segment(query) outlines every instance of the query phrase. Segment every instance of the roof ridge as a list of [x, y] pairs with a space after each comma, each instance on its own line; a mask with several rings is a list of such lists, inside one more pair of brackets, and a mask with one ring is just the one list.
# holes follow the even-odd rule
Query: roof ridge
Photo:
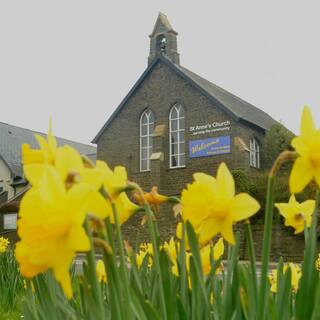
[[[0, 125], [2, 124], [6, 125], [10, 127], [14, 127], [20, 129], [29, 131], [34, 134], [47, 135], [47, 133], [42, 132], [19, 126], [7, 123], [0, 121]], [[78, 142], [78, 141], [73, 140], [65, 138], [59, 137], [60, 136], [55, 136], [55, 138], [61, 140], [66, 140], [64, 141], [80, 144], [84, 146], [92, 147], [92, 148], [96, 149], [96, 146], [95, 146], [89, 142], [89, 143]]]

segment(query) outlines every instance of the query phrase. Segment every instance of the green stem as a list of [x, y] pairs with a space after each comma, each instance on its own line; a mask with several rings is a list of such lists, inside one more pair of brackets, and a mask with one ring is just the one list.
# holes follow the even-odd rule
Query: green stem
[[269, 262], [271, 246], [272, 227], [273, 215], [274, 210], [273, 207], [274, 206], [273, 199], [273, 195], [274, 177], [269, 175], [268, 182], [268, 186], [266, 198], [265, 220], [264, 223], [263, 245], [262, 258], [262, 265], [259, 297], [258, 314], [257, 319], [261, 320], [265, 319], [266, 298], [267, 290]]
[[124, 311], [121, 307], [121, 283], [119, 275], [117, 271], [116, 264], [116, 260], [114, 254], [115, 250], [112, 235], [112, 228], [109, 219], [105, 219], [105, 223], [106, 229], [99, 231], [99, 237], [105, 241], [110, 245], [112, 249], [112, 253], [103, 250], [103, 258], [105, 263], [107, 275], [108, 283], [110, 290], [110, 300], [113, 305], [113, 315], [115, 319], [120, 319], [125, 316], [123, 316]]
[[[127, 304], [127, 306], [131, 306], [131, 302], [129, 284], [128, 274], [126, 266], [124, 249], [122, 235], [119, 221], [118, 214], [116, 207], [114, 203], [112, 203], [112, 208], [114, 217], [115, 227], [116, 227], [117, 241], [119, 246], [120, 258], [120, 266], [123, 278], [125, 290], [125, 300]], [[128, 316], [127, 320], [128, 319], [131, 318], [132, 314], [130, 311], [126, 312]]]
[[251, 227], [250, 223], [246, 223], [245, 226], [245, 231], [248, 244], [248, 250], [251, 267], [251, 273], [253, 286], [254, 294], [254, 298], [258, 297], [257, 296], [257, 283], [256, 274], [257, 276], [256, 267], [256, 259], [254, 247], [253, 243], [253, 239]]
[[151, 234], [152, 246], [153, 244], [154, 258], [155, 266], [158, 274], [160, 293], [160, 300], [162, 312], [162, 319], [166, 320], [167, 318], [166, 306], [165, 299], [162, 275], [160, 264], [159, 253], [159, 247], [160, 241], [159, 237], [157, 237], [156, 227], [155, 227], [153, 219], [154, 219], [152, 210], [151, 210], [149, 205], [145, 203], [144, 208], [146, 213], [148, 217], [148, 224], [149, 230]]
[[185, 309], [188, 309], [187, 298], [187, 283], [186, 264], [186, 230], [184, 221], [182, 221], [182, 238], [180, 244], [180, 258], [181, 268], [180, 272], [181, 272], [180, 278], [181, 282], [181, 300]]
[[102, 298], [100, 286], [96, 275], [96, 259], [94, 251], [94, 247], [91, 230], [90, 229], [88, 221], [88, 218], [86, 218], [84, 225], [87, 234], [89, 238], [91, 248], [86, 254], [90, 279], [90, 283], [92, 286], [92, 292], [95, 302], [96, 300], [97, 305], [98, 313], [101, 317], [101, 319], [104, 318], [103, 298]]

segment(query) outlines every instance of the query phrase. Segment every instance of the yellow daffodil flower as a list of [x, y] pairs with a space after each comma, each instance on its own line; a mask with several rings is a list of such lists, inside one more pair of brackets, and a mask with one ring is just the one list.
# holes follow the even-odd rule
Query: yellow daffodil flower
[[71, 299], [72, 291], [69, 270], [70, 265], [74, 256], [77, 251], [88, 251], [90, 248], [90, 243], [83, 226], [87, 211], [88, 202], [93, 191], [92, 187], [87, 184], [75, 184], [71, 188], [67, 189], [58, 171], [52, 166], [46, 164], [44, 172], [39, 182], [38, 188], [32, 188], [26, 193], [21, 202], [19, 214], [18, 227], [18, 234], [21, 240], [17, 244], [15, 252], [18, 263], [19, 262], [22, 275], [28, 278], [32, 278], [38, 274], [46, 271], [52, 269], [56, 278], [61, 285], [67, 297]]
[[316, 128], [313, 119], [310, 109], [306, 105], [303, 110], [301, 123], [300, 136], [293, 138], [291, 145], [292, 145], [299, 155], [294, 164], [290, 176], [290, 189], [292, 193], [296, 193], [301, 192], [313, 179], [320, 188], [320, 130]]
[[107, 276], [104, 262], [101, 259], [97, 261], [96, 268], [96, 272], [98, 280], [101, 283], [107, 283]]
[[55, 138], [52, 133], [52, 123], [50, 119], [49, 130], [47, 136], [47, 140], [42, 136], [40, 134], [36, 134], [35, 137], [41, 149], [31, 149], [30, 145], [26, 144], [22, 144], [22, 163], [25, 165], [37, 163], [53, 164], [55, 160], [55, 157], [57, 149], [57, 142]]
[[0, 238], [0, 253], [2, 253], [6, 252], [7, 249], [9, 244], [10, 244], [9, 240], [7, 238], [1, 237]]
[[139, 268], [140, 268], [146, 256], [148, 255], [148, 265], [149, 269], [152, 265], [153, 259], [152, 260], [153, 254], [153, 248], [151, 243], [142, 243], [140, 246], [139, 254], [138, 252], [136, 255], [136, 263], [138, 267]]
[[[284, 274], [289, 267], [291, 270], [291, 288], [294, 293], [296, 293], [298, 289], [299, 285], [299, 282], [302, 275], [301, 271], [301, 267], [299, 265], [292, 263], [285, 263], [283, 267], [283, 272]], [[278, 278], [277, 269], [273, 269], [269, 275], [270, 288], [271, 292], [276, 293], [277, 291], [277, 284]]]
[[204, 275], [208, 275], [210, 273], [211, 267], [211, 251], [213, 251], [213, 257], [214, 261], [218, 261], [224, 253], [224, 249], [223, 238], [220, 238], [217, 242], [213, 247], [209, 244], [202, 248], [201, 248], [200, 252], [200, 256]]
[[[127, 221], [130, 217], [138, 211], [139, 211], [140, 207], [131, 202], [125, 192], [118, 195], [118, 197], [114, 200], [114, 204], [117, 211], [118, 216], [120, 225], [121, 225]], [[110, 218], [110, 222], [113, 224], [115, 223], [114, 218], [112, 206], [111, 202], [108, 199], [107, 204], [107, 214]]]
[[142, 199], [142, 196], [137, 192], [134, 193], [134, 197], [137, 202], [141, 205], [142, 205], [146, 202], [151, 205], [158, 205], [162, 203], [167, 202], [169, 198], [166, 196], [162, 195], [158, 193], [158, 188], [155, 186], [154, 185], [149, 193], [145, 192], [144, 195], [144, 199]]
[[121, 166], [116, 166], [113, 171], [112, 171], [106, 163], [98, 160], [96, 164], [96, 166], [100, 173], [103, 180], [103, 184], [105, 189], [112, 201], [115, 201], [119, 195], [120, 194], [127, 188], [128, 184], [127, 173], [125, 168]]
[[203, 173], [195, 173], [193, 177], [195, 181], [183, 190], [181, 199], [182, 209], [182, 216], [185, 221], [189, 220], [199, 237], [199, 241], [201, 245], [205, 244], [217, 234], [221, 233], [222, 237], [231, 244], [235, 243], [233, 232], [233, 223], [246, 219], [258, 212], [260, 205], [256, 200], [246, 193], [241, 193], [235, 196], [235, 185], [234, 180], [225, 163], [223, 163], [219, 166], [216, 178]]
[[275, 205], [279, 210], [280, 214], [285, 218], [285, 225], [295, 228], [295, 235], [303, 231], [306, 223], [307, 227], [310, 227], [311, 223], [312, 215], [315, 208], [315, 200], [308, 200], [301, 203], [297, 202], [294, 194], [292, 194], [288, 203], [276, 203]]

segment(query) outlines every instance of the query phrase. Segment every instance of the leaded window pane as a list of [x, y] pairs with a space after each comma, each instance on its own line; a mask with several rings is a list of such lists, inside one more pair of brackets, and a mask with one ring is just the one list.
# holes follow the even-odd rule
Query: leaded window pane
[[152, 111], [150, 110], [146, 110], [142, 115], [140, 119], [140, 170], [142, 171], [146, 171], [150, 169], [150, 158], [152, 153], [153, 143], [154, 120], [154, 115]]

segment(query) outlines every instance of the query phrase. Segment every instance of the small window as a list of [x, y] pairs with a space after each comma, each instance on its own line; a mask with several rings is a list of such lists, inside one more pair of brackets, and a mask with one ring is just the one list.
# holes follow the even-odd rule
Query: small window
[[172, 108], [169, 115], [169, 132], [170, 140], [169, 142], [170, 148], [169, 152], [170, 156], [170, 168], [185, 167], [185, 113], [183, 107], [179, 104], [175, 104]]
[[149, 171], [150, 169], [150, 159], [152, 152], [153, 141], [152, 140], [154, 128], [154, 116], [152, 111], [150, 110], [145, 110], [141, 116], [140, 121], [140, 171]]
[[16, 230], [17, 228], [17, 213], [7, 213], [9, 214], [4, 214], [3, 217], [4, 221], [3, 222], [3, 229], [6, 230]]
[[250, 166], [256, 168], [260, 168], [260, 147], [258, 142], [254, 138], [250, 140]]

